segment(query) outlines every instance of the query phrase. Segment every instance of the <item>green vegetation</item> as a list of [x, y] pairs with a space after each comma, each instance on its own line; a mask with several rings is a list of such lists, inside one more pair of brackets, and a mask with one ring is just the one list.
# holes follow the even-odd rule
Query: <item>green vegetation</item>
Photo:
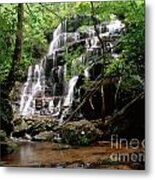
[[[125, 32], [116, 43], [114, 47], [114, 52], [119, 52], [119, 57], [115, 60], [111, 59], [108, 53], [103, 53], [99, 59], [93, 57], [94, 63], [99, 62], [103, 63], [103, 76], [116, 76], [120, 78], [120, 83], [117, 89], [130, 97], [124, 103], [125, 106], [129, 101], [133, 99], [140, 93], [144, 91], [144, 83], [145, 65], [144, 61], [145, 55], [145, 39], [144, 32], [145, 34], [144, 17], [144, 0], [136, 0], [138, 1], [102, 2], [94, 2], [93, 5], [89, 2], [50, 3], [24, 4], [0, 4], [0, 88], [1, 94], [0, 101], [5, 103], [0, 103], [0, 111], [2, 115], [1, 122], [3, 125], [3, 130], [7, 129], [6, 127], [12, 119], [13, 115], [10, 109], [9, 95], [14, 86], [16, 81], [24, 82], [29, 65], [37, 62], [47, 54], [49, 45], [51, 41], [53, 32], [62, 21], [67, 19], [69, 23], [73, 17], [80, 16], [91, 16], [95, 13], [101, 23], [104, 20], [109, 21], [112, 14], [116, 15], [125, 25]], [[64, 59], [68, 67], [68, 71], [66, 75], [66, 79], [69, 79], [72, 75], [82, 73], [87, 66], [81, 64], [78, 59], [83, 52], [81, 46], [64, 54]], [[89, 139], [82, 135], [78, 136], [69, 130], [69, 135], [67, 129], [66, 136], [72, 139], [78, 138], [79, 144], [88, 144]], [[89, 20], [86, 18], [80, 22], [81, 27], [80, 32], [87, 32], [87, 26], [90, 25], [95, 28], [93, 20]], [[88, 83], [95, 86], [95, 82]], [[11, 114], [7, 113], [8, 109]], [[71, 28], [72, 24], [68, 27]]]
[[6, 133], [2, 130], [0, 130], [0, 145], [1, 149], [0, 158], [1, 156], [1, 155], [8, 154], [13, 152], [17, 149], [18, 145], [8, 138], [7, 137]]
[[98, 129], [91, 123], [90, 122], [85, 120], [80, 120], [82, 121], [67, 123], [62, 127], [61, 134], [62, 138], [62, 142], [69, 144], [76, 145], [88, 145], [95, 141], [97, 141], [95, 140], [101, 136], [102, 136], [102, 132]]
[[[66, 18], [69, 19], [74, 16], [79, 15], [91, 15], [91, 7], [89, 2], [78, 2], [74, 3], [68, 2], [70, 3], [52, 3], [40, 4], [42, 3], [34, 4], [24, 4], [24, 37], [22, 59], [20, 63], [19, 76], [23, 76], [29, 64], [30, 64], [44, 56], [46, 54], [48, 47], [48, 43], [46, 37], [46, 32], [52, 32], [57, 26], [60, 22]], [[121, 71], [121, 69], [125, 71], [120, 73], [124, 74], [133, 75], [140, 75], [139, 79], [144, 79], [144, 0], [137, 0], [139, 1], [113, 2], [98, 2], [94, 3], [95, 10], [100, 20], [109, 19], [112, 13], [117, 15], [121, 19], [125, 22], [127, 28], [125, 36], [120, 41], [120, 46], [123, 47], [121, 63], [123, 67], [122, 69], [119, 64], [120, 60], [109, 65], [108, 64], [107, 71], [108, 74], [116, 70]], [[17, 4], [1, 4], [0, 7], [0, 47], [1, 51], [0, 56], [0, 81], [2, 82], [6, 77], [10, 69], [11, 65], [10, 65], [14, 47], [15, 43], [16, 30], [17, 18]], [[71, 61], [75, 61], [74, 55]], [[85, 25], [85, 22], [82, 23]]]

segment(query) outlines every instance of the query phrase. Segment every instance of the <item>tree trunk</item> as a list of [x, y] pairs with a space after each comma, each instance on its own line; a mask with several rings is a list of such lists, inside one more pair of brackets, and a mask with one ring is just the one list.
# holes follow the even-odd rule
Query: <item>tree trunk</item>
[[2, 82], [1, 86], [1, 90], [5, 92], [8, 96], [15, 83], [16, 77], [18, 73], [19, 65], [21, 60], [22, 54], [23, 38], [23, 28], [24, 12], [24, 4], [20, 3], [17, 8], [17, 25], [16, 36], [14, 52], [13, 53], [12, 58], [10, 71], [6, 79]]

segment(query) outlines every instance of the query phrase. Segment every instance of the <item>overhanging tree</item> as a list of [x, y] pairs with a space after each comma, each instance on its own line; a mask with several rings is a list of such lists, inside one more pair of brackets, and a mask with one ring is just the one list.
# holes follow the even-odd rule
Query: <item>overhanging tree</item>
[[14, 50], [12, 56], [11, 63], [11, 67], [7, 77], [5, 79], [1, 84], [1, 91], [6, 92], [4, 93], [8, 95], [12, 89], [15, 83], [16, 79], [16, 77], [18, 74], [19, 65], [21, 60], [22, 54], [23, 40], [23, 36], [24, 18], [24, 4], [21, 3], [17, 5], [17, 25], [16, 36]]

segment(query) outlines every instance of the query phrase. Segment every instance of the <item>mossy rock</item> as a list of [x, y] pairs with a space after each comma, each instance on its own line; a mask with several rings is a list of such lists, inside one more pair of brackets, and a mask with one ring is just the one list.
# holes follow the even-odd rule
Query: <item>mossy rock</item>
[[5, 134], [7, 133], [2, 130], [0, 130], [0, 142], [5, 141], [6, 141], [7, 135]]
[[24, 121], [26, 120], [20, 119], [15, 119], [17, 120], [13, 121], [14, 126], [14, 130], [15, 132], [19, 132], [25, 130], [29, 129], [28, 128], [28, 124]]
[[10, 135], [11, 131], [12, 133], [13, 127], [13, 126], [11, 122], [13, 118], [13, 112], [12, 107], [10, 103], [9, 98], [8, 96], [1, 92], [0, 91], [1, 96], [0, 97], [0, 129], [5, 131], [7, 135]]
[[34, 136], [42, 132], [46, 131], [46, 123], [43, 121], [37, 121], [35, 122], [34, 122], [30, 128], [29, 127], [28, 133], [33, 136]]
[[54, 137], [55, 137], [55, 133], [51, 132], [53, 131], [47, 132], [49, 131], [43, 131], [45, 132], [41, 132], [33, 137], [33, 140], [36, 141], [53, 141]]
[[27, 133], [31, 135], [32, 136], [34, 136], [42, 132], [54, 130], [52, 129], [56, 126], [57, 126], [58, 123], [55, 123], [52, 119], [48, 118], [40, 118], [38, 117], [27, 119], [19, 117], [13, 120], [14, 129], [14, 133], [20, 133], [20, 131], [22, 136], [23, 133]]
[[8, 154], [12, 153], [13, 152], [17, 149], [18, 145], [12, 141], [10, 140], [9, 140], [5, 142], [0, 142], [1, 150], [1, 155]]
[[17, 144], [12, 141], [12, 140], [7, 137], [6, 133], [2, 130], [0, 130], [0, 147], [1, 155], [7, 154], [11, 153], [16, 150], [17, 146]]
[[62, 126], [61, 134], [62, 142], [73, 145], [88, 145], [92, 143], [102, 136], [102, 132], [98, 129], [90, 122], [86, 120], [83, 120], [79, 121], [69, 122]]

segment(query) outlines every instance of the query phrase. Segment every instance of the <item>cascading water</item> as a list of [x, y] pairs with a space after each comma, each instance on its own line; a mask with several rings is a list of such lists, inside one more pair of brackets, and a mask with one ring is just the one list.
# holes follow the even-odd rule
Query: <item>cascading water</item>
[[49, 49], [48, 55], [50, 55], [54, 53], [54, 52], [60, 48], [65, 46], [67, 42], [68, 43], [76, 42], [80, 37], [80, 36], [78, 32], [71, 33], [67, 33], [65, 32], [61, 34], [58, 34], [58, 36], [54, 35], [56, 36], [51, 43]]
[[24, 116], [33, 115], [35, 110], [34, 108], [33, 101], [35, 96], [44, 96], [45, 90], [45, 81], [44, 68], [42, 66], [42, 61], [40, 64], [36, 64], [33, 68], [33, 66], [29, 66], [28, 73], [27, 81], [24, 85], [23, 91], [21, 96], [20, 109], [20, 114]]
[[[20, 114], [23, 116], [27, 116], [34, 115], [36, 111], [35, 102], [37, 98], [43, 101], [43, 109], [45, 106], [45, 101], [49, 104], [45, 107], [48, 109], [48, 113], [52, 115], [53, 117], [58, 116], [61, 109], [67, 108], [71, 107], [74, 100], [74, 90], [79, 77], [77, 74], [77, 70], [75, 66], [76, 73], [72, 73], [73, 77], [68, 81], [64, 81], [68, 70], [67, 63], [63, 63], [65, 53], [69, 52], [68, 51], [68, 47], [80, 43], [80, 41], [85, 43], [81, 45], [85, 51], [80, 56], [77, 60], [77, 64], [79, 63], [85, 66], [84, 75], [88, 80], [90, 77], [89, 70], [90, 64], [91, 66], [94, 58], [95, 60], [95, 55], [99, 56], [101, 49], [101, 45], [93, 26], [87, 26], [85, 32], [82, 33], [76, 24], [77, 29], [72, 31], [70, 30], [68, 33], [67, 26], [67, 20], [65, 20], [59, 24], [59, 25], [53, 33], [53, 39], [49, 46], [49, 50], [46, 57], [38, 64], [30, 66], [28, 70], [27, 80], [23, 87], [22, 92], [20, 104]], [[108, 38], [112, 34], [116, 35], [116, 34], [120, 33], [124, 26], [120, 21], [114, 17], [110, 23], [104, 22], [97, 25], [100, 37], [103, 39]], [[112, 49], [113, 44], [109, 44], [110, 48]], [[46, 93], [49, 91], [51, 93]], [[113, 56], [115, 55], [113, 52]]]
[[74, 93], [74, 88], [78, 79], [78, 76], [73, 76], [70, 80], [69, 82], [68, 93], [65, 99], [63, 106], [65, 107], [69, 107], [73, 101], [74, 95], [73, 97]]

